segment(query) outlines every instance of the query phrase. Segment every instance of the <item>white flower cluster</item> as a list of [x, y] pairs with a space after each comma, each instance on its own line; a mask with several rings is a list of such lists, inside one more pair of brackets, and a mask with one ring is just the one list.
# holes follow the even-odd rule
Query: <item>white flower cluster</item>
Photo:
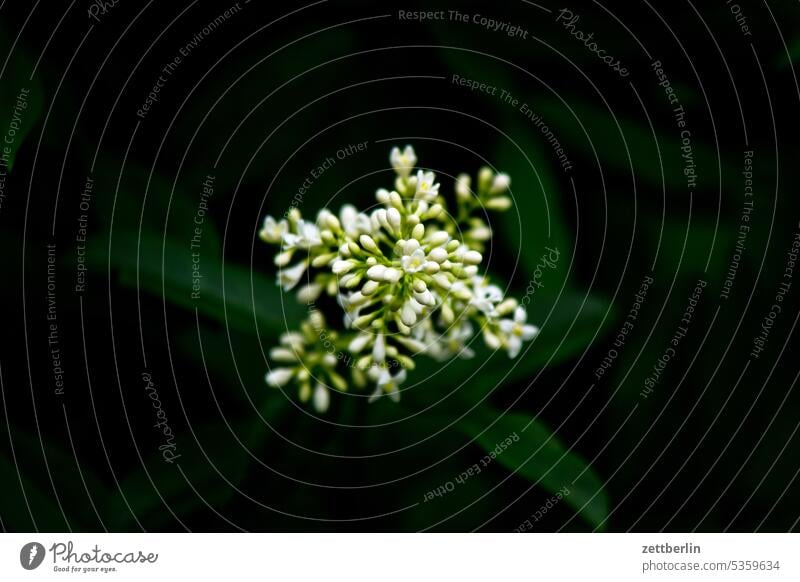
[[491, 349], [505, 349], [512, 358], [519, 354], [523, 341], [532, 339], [539, 329], [526, 323], [526, 312], [515, 299], [509, 298], [479, 270], [485, 243], [493, 236], [490, 227], [474, 213], [479, 210], [506, 211], [511, 205], [509, 176], [482, 167], [473, 190], [472, 179], [467, 174], [458, 175], [455, 186], [455, 213], [450, 213], [434, 173], [415, 169], [417, 158], [411, 146], [391, 150], [390, 161], [396, 175], [394, 190], [379, 189], [375, 195], [380, 207], [367, 214], [346, 204], [337, 215], [324, 208], [313, 222], [305, 220], [295, 207], [281, 221], [267, 216], [260, 234], [263, 241], [281, 246], [274, 263], [279, 267], [278, 282], [286, 291], [296, 288], [299, 301], [313, 306], [322, 294], [335, 297], [344, 312], [344, 330], [331, 330], [316, 306], [297, 332], [285, 333], [280, 346], [271, 351], [271, 359], [281, 365], [266, 374], [267, 384], [281, 388], [291, 382], [298, 384], [300, 401], [312, 400], [315, 410], [323, 412], [329, 407], [331, 389], [346, 391], [351, 385], [360, 388], [374, 384], [371, 401], [385, 394], [397, 401], [400, 385], [415, 365], [412, 355], [421, 354], [441, 360], [457, 356], [470, 359], [474, 354], [468, 344], [478, 331]]

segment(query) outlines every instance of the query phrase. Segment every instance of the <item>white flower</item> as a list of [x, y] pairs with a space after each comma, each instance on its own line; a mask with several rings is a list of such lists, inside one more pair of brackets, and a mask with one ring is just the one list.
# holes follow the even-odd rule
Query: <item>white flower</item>
[[360, 234], [371, 234], [373, 231], [372, 224], [369, 216], [363, 213], [358, 212], [354, 206], [350, 205], [345, 205], [341, 208], [339, 217], [341, 225], [347, 236], [353, 239], [357, 239]]
[[504, 319], [499, 322], [500, 331], [506, 336], [506, 342], [509, 357], [514, 358], [518, 355], [522, 345], [522, 341], [531, 340], [536, 336], [539, 330], [537, 326], [526, 324], [527, 314], [523, 307], [517, 307], [514, 313], [513, 319]]
[[285, 233], [288, 233], [288, 223], [284, 218], [278, 222], [271, 216], [267, 216], [264, 220], [263, 226], [259, 234], [261, 239], [268, 243], [277, 243], [281, 241]]
[[432, 202], [438, 195], [439, 184], [435, 184], [435, 174], [432, 172], [424, 172], [421, 170], [417, 172], [416, 187], [414, 198], [419, 200], [423, 200], [427, 202]]
[[[477, 212], [508, 209], [511, 205], [509, 176], [483, 168], [474, 180], [464, 173], [455, 178], [455, 213], [441, 193], [435, 172], [416, 169], [417, 157], [412, 146], [391, 149], [390, 160], [395, 173], [392, 187], [376, 189], [376, 207], [364, 213], [345, 203], [335, 215], [325, 207], [310, 222], [293, 206], [281, 220], [266, 216], [259, 236], [268, 243], [282, 243], [275, 256], [279, 283], [286, 290], [295, 289], [298, 299], [311, 305], [324, 293], [336, 298], [344, 314], [344, 331], [340, 325], [329, 327], [321, 313], [313, 308], [297, 332], [282, 334], [279, 346], [270, 351], [270, 361], [278, 365], [264, 377], [271, 386], [296, 385], [300, 402], [306, 402], [321, 414], [331, 407], [331, 391], [374, 386], [366, 392], [371, 402], [384, 395], [398, 401], [402, 382], [418, 356], [439, 359], [476, 356], [468, 344], [482, 334], [489, 348], [506, 350], [512, 358], [520, 354], [523, 341], [533, 338], [539, 329], [526, 323], [526, 314], [515, 299], [504, 299], [502, 288], [492, 284], [480, 267], [493, 232]], [[329, 347], [346, 348], [349, 355], [345, 361]]]
[[391, 151], [390, 156], [390, 161], [392, 166], [398, 175], [404, 178], [409, 176], [411, 171], [418, 161], [413, 148], [408, 144], [404, 149], [402, 153], [398, 147], [394, 147]]
[[[378, 371], [377, 374], [376, 389], [369, 398], [369, 402], [373, 402], [385, 394], [396, 403], [400, 398], [399, 385], [405, 381], [407, 375], [405, 370], [401, 369], [397, 374], [393, 375], [385, 368], [378, 369], [374, 368], [372, 369]], [[374, 372], [372, 375], [375, 376]]]
[[322, 244], [319, 228], [314, 223], [301, 220], [296, 223], [296, 233], [290, 233], [288, 232], [283, 235], [283, 243], [286, 249], [298, 248], [308, 249]]
[[401, 266], [406, 273], [416, 273], [422, 269], [426, 261], [426, 255], [423, 249], [418, 248], [409, 254], [404, 254], [401, 258]]
[[446, 352], [450, 355], [457, 355], [464, 359], [472, 359], [476, 353], [465, 343], [472, 338], [474, 333], [472, 325], [468, 321], [464, 320], [461, 324], [452, 326], [445, 340], [446, 346]]
[[308, 264], [304, 261], [288, 268], [280, 268], [278, 275], [278, 280], [285, 291], [289, 291], [297, 285], [305, 272]]
[[487, 315], [494, 316], [495, 314], [496, 305], [503, 300], [503, 294], [501, 289], [495, 285], [487, 284], [485, 277], [475, 277], [474, 282], [474, 292], [473, 297], [470, 303]]
[[275, 368], [265, 375], [265, 380], [268, 385], [275, 387], [281, 387], [287, 384], [291, 380], [295, 373], [295, 370], [290, 368]]

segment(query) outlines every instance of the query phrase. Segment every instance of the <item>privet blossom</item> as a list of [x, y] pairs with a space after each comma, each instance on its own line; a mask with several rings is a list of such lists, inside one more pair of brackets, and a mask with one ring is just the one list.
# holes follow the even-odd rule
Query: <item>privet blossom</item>
[[329, 408], [331, 390], [346, 391], [352, 387], [371, 390], [370, 402], [384, 395], [399, 401], [400, 387], [415, 364], [413, 356], [422, 355], [441, 360], [473, 357], [470, 341], [479, 333], [489, 349], [505, 350], [512, 359], [519, 354], [523, 341], [533, 339], [539, 329], [527, 322], [527, 314], [514, 298], [505, 298], [501, 289], [479, 268], [492, 230], [477, 213], [508, 210], [512, 205], [509, 176], [483, 167], [473, 183], [471, 176], [460, 174], [455, 181], [455, 212], [450, 212], [434, 173], [415, 169], [417, 158], [412, 146], [391, 149], [390, 162], [396, 174], [394, 190], [378, 189], [375, 195], [379, 206], [367, 214], [345, 204], [337, 215], [327, 209], [321, 210], [314, 221], [305, 219], [295, 207], [281, 221], [267, 215], [260, 234], [261, 240], [279, 247], [274, 261], [279, 268], [278, 281], [285, 291], [296, 290], [298, 300], [313, 307], [322, 294], [335, 298], [344, 313], [343, 324], [338, 330], [329, 325], [315, 306], [297, 331], [286, 332], [269, 355], [276, 365], [266, 375], [266, 383], [277, 388], [296, 384], [301, 402], [310, 402], [321, 413]]

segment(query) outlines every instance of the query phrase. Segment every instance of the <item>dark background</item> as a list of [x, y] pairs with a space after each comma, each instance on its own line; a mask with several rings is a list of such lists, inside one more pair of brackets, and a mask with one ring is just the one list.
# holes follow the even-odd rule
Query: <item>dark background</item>
[[[757, 360], [749, 354], [776, 295], [798, 227], [796, 137], [799, 88], [791, 60], [798, 53], [796, 2], [739, 2], [753, 36], [744, 36], [725, 2], [599, 3], [425, 3], [424, 10], [453, 9], [518, 24], [529, 38], [512, 38], [471, 23], [400, 21], [397, 10], [418, 10], [422, 4], [330, 2], [309, 5], [249, 3], [201, 42], [168, 79], [144, 120], [136, 115], [163, 67], [205, 26], [231, 5], [221, 2], [120, 2], [93, 22], [88, 4], [5, 2], [0, 8], [1, 130], [5, 132], [19, 87], [32, 88], [0, 212], [2, 319], [0, 449], [0, 519], [5, 530], [490, 530], [554, 530], [785, 531], [798, 527], [796, 280]], [[367, 151], [339, 161], [313, 184], [299, 206], [306, 216], [348, 202], [368, 207], [377, 188], [391, 184], [388, 149], [408, 142], [451, 192], [453, 175], [489, 164], [511, 175], [515, 208], [491, 224], [496, 232], [486, 266], [521, 297], [546, 246], [558, 246], [562, 259], [528, 309], [543, 333], [515, 362], [481, 351], [478, 359], [445, 367], [422, 366], [400, 404], [339, 397], [322, 419], [263, 382], [268, 348], [303, 316], [303, 308], [273, 285], [272, 251], [256, 237], [264, 214], [282, 215], [308, 173], [343, 146], [368, 141]], [[558, 465], [588, 466], [583, 489], [532, 520], [560, 485], [549, 458], [510, 453], [441, 497], [423, 503], [425, 493], [453, 480], [531, 417], [568, 454]], [[451, 83], [453, 73], [506, 89], [543, 117], [573, 164], [564, 172], [541, 132], [510, 104]], [[679, 131], [650, 64], [660, 59], [686, 113], [698, 178], [696, 189], [686, 189]], [[202, 239], [203, 301], [191, 301], [190, 239], [203, 179], [209, 172], [217, 176]], [[753, 150], [754, 214], [729, 299], [720, 298], [741, 222], [744, 150]], [[648, 399], [639, 394], [677, 327], [698, 278], [708, 282], [686, 337]], [[47, 243], [56, 247], [55, 296], [65, 389], [56, 394], [48, 334]], [[647, 275], [654, 280], [632, 333], [605, 378], [593, 378]], [[622, 80], [554, 20], [564, 6], [580, 16], [578, 25], [632, 72]], [[150, 374], [176, 439], [180, 462], [165, 464], [143, 373]], [[75, 292], [80, 196], [88, 175], [94, 180], [88, 222], [86, 289]], [[464, 427], [458, 421], [478, 404], [483, 412]]]

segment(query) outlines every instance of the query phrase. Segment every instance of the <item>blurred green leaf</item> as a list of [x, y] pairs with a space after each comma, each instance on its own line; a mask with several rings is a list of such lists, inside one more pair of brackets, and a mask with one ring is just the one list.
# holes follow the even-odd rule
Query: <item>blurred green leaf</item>
[[[3, 146], [9, 150], [7, 165], [10, 172], [13, 167], [20, 147], [40, 116], [43, 102], [43, 87], [38, 77], [30, 78], [33, 71], [33, 62], [17, 43], [9, 57], [0, 81], [0, 130], [12, 143], [6, 141]], [[3, 49], [0, 54], [8, 55], [13, 41], [4, 29], [0, 28], [0, 45]], [[14, 135], [7, 133], [12, 129], [16, 130]]]
[[[107, 514], [111, 517], [109, 525], [112, 530], [127, 530], [135, 523], [134, 516], [148, 529], [176, 523], [175, 515], [182, 521], [194, 511], [206, 509], [210, 506], [217, 510], [232, 498], [235, 492], [232, 486], [240, 484], [244, 479], [251, 460], [247, 452], [236, 440], [226, 426], [216, 423], [194, 429], [193, 433], [186, 432], [185, 439], [178, 441], [177, 453], [181, 456], [172, 463], [166, 462], [160, 453], [154, 455], [145, 463], [146, 467], [139, 467], [121, 481], [119, 490], [108, 498]], [[259, 445], [266, 433], [259, 427], [242, 423], [232, 423], [231, 428], [240, 440], [251, 450]]]
[[[502, 215], [500, 232], [505, 239], [512, 254], [519, 257], [521, 266], [528, 277], [535, 277], [543, 286], [536, 291], [540, 296], [553, 295], [559, 292], [567, 278], [572, 250], [571, 236], [565, 222], [561, 206], [564, 199], [558, 180], [554, 174], [552, 156], [547, 153], [540, 142], [533, 138], [530, 131], [514, 132], [511, 140], [502, 139], [496, 155], [498, 169], [509, 174], [512, 178], [511, 191], [514, 201], [512, 209]], [[552, 255], [548, 248], [556, 251], [558, 262], [543, 263], [543, 258]], [[513, 127], [510, 119], [508, 126]], [[554, 268], [546, 265], [555, 264]]]
[[[570, 493], [563, 498], [584, 520], [594, 527], [602, 527], [608, 514], [608, 499], [601, 480], [584, 460], [567, 449], [544, 424], [534, 418], [518, 413], [503, 414], [498, 411], [483, 407], [459, 424], [462, 430], [488, 453], [496, 454], [495, 461], [554, 495], [565, 486]], [[515, 434], [519, 436], [519, 442], [512, 442]]]
[[[94, 173], [95, 191], [93, 206], [100, 220], [109, 223], [113, 214], [115, 232], [137, 232], [140, 228], [155, 237], [163, 236], [164, 224], [168, 225], [167, 237], [173, 240], [190, 241], [196, 225], [194, 221], [201, 201], [202, 185], [205, 175], [182, 179], [176, 184], [151, 170], [133, 160], [127, 160], [123, 168], [118, 167], [119, 160], [101, 158]], [[218, 257], [222, 247], [221, 239], [210, 216], [203, 216], [200, 243], [203, 255], [207, 257]], [[213, 209], [220, 191], [215, 187], [215, 194], [208, 198], [208, 206]]]
[[[81, 462], [73, 455], [72, 451], [67, 452], [52, 444], [45, 436], [42, 443], [37, 437], [19, 430], [12, 430], [14, 446], [20, 466], [28, 478], [33, 480], [47, 490], [54, 486], [72, 530], [82, 530], [97, 529], [102, 526], [99, 521], [100, 517], [91, 510], [87, 511], [93, 505], [98, 507], [107, 496], [108, 490], [89, 464]], [[81, 508], [80, 512], [76, 512], [76, 508]]]
[[788, 49], [788, 54], [785, 52], [779, 55], [778, 62], [779, 68], [783, 68], [792, 66], [800, 61], [800, 38], [796, 38], [790, 42]]
[[[556, 132], [565, 148], [569, 150], [579, 150], [594, 163], [595, 152], [602, 163], [607, 163], [619, 171], [630, 174], [632, 167], [638, 181], [660, 188], [662, 184], [662, 164], [663, 168], [663, 180], [668, 190], [687, 192], [687, 178], [684, 174], [685, 161], [682, 157], [682, 144], [675, 131], [653, 133], [645, 120], [638, 122], [618, 115], [591, 105], [579, 99], [568, 99], [571, 113], [561, 101], [550, 98], [542, 98], [534, 101], [532, 107], [543, 115]], [[693, 158], [698, 174], [698, 190], [703, 184], [715, 186], [717, 179], [717, 153], [696, 138], [691, 141]], [[736, 165], [723, 158], [721, 162], [722, 179], [737, 179], [739, 175]]]
[[48, 489], [44, 489], [25, 474], [20, 468], [4, 457], [0, 455], [0, 472], [4, 477], [3, 493], [0, 497], [0, 519], [6, 531], [64, 531], [67, 527], [62, 511], [46, 491], [51, 489], [48, 484]]
[[[260, 331], [277, 333], [294, 324], [301, 319], [302, 308], [291, 295], [282, 300], [280, 287], [258, 273], [230, 262], [224, 265], [224, 286], [223, 281], [223, 264], [216, 256], [200, 255], [199, 272], [202, 276], [198, 293], [193, 299], [192, 251], [188, 243], [180, 245], [170, 240], [163, 241], [144, 232], [139, 240], [133, 233], [114, 233], [110, 268], [118, 272], [121, 284], [131, 287], [137, 287], [156, 296], [163, 296], [165, 300], [191, 311], [196, 309], [205, 316], [243, 332], [253, 334], [257, 324]], [[106, 253], [94, 248], [89, 258], [98, 269], [104, 269], [107, 258]], [[161, 265], [162, 248], [164, 257], [163, 270]]]

